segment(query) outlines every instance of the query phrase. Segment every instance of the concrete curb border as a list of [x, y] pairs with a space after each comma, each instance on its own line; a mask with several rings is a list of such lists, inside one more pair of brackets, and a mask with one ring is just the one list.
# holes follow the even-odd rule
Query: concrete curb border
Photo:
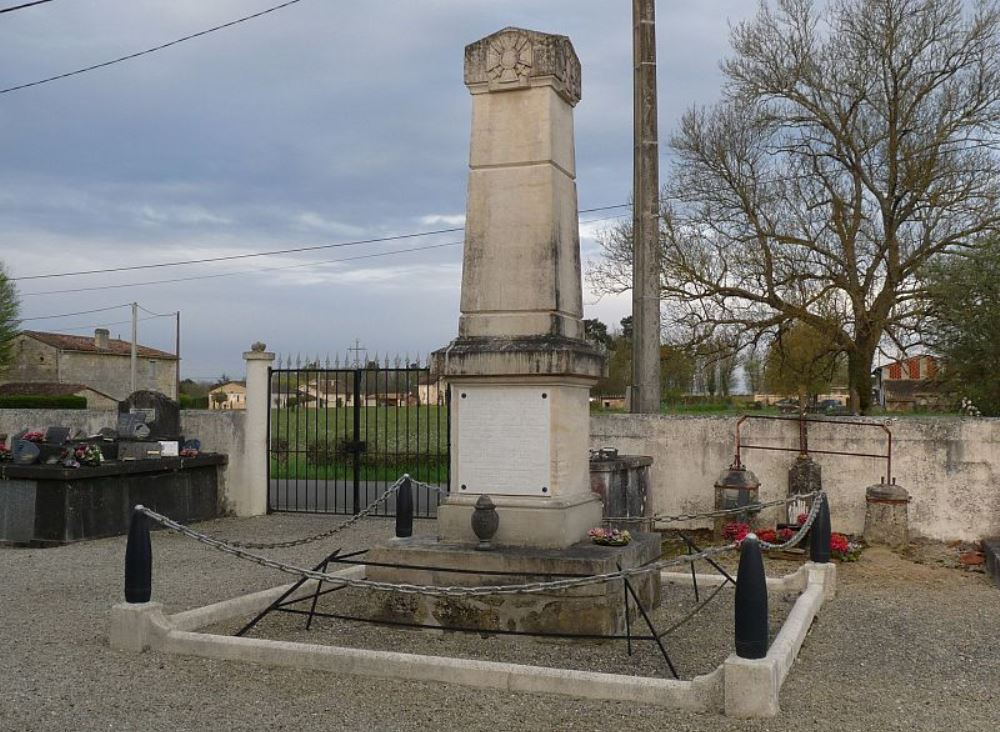
[[[768, 579], [769, 589], [802, 592], [764, 659], [750, 660], [731, 656], [714, 671], [687, 681], [591, 672], [504, 663], [198, 633], [196, 629], [260, 611], [292, 586], [285, 585], [167, 616], [159, 602], [114, 605], [111, 612], [110, 643], [115, 650], [141, 652], [147, 649], [192, 656], [405, 680], [432, 681], [517, 692], [557, 694], [581, 698], [634, 702], [703, 712], [714, 711], [741, 718], [771, 717], [779, 713], [778, 694], [812, 623], [825, 600], [835, 596], [836, 566], [808, 563], [786, 577]], [[663, 581], [679, 584], [691, 584], [691, 574], [663, 572]], [[715, 575], [697, 575], [699, 583], [717, 587], [722, 578]], [[334, 574], [363, 578], [364, 566], [344, 569]], [[300, 596], [307, 596], [315, 584], [310, 581], [303, 584]]]

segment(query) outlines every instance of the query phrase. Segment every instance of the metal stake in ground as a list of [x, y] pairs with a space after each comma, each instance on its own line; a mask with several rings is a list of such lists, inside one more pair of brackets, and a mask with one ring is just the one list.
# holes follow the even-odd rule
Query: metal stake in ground
[[413, 520], [414, 508], [411, 481], [409, 476], [405, 475], [396, 495], [396, 511], [395, 532], [396, 538], [404, 538], [412, 536], [413, 530]]
[[125, 556], [125, 569], [124, 590], [126, 603], [145, 603], [151, 600], [151, 574], [152, 568], [151, 545], [149, 531], [149, 522], [145, 514], [140, 511], [143, 507], [139, 505], [134, 508], [131, 516]]
[[737, 655], [742, 658], [755, 659], [763, 658], [767, 655], [769, 634], [768, 621], [768, 602], [766, 580], [761, 551], [757, 538], [754, 534], [749, 534], [742, 543], [735, 595], [735, 643]]

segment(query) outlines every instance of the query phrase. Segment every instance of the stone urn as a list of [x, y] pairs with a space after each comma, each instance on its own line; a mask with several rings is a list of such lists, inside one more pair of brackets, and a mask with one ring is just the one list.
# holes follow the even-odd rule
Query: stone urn
[[499, 517], [494, 504], [488, 495], [482, 494], [477, 501], [471, 519], [471, 524], [473, 531], [479, 540], [476, 550], [492, 550], [491, 539], [496, 533], [499, 526]]

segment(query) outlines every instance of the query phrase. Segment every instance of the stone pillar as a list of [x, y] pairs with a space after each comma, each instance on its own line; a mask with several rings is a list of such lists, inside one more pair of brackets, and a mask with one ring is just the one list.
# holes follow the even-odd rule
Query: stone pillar
[[589, 389], [604, 372], [604, 357], [584, 339], [572, 107], [580, 100], [580, 64], [569, 38], [508, 27], [468, 46], [465, 51], [465, 82], [472, 95], [472, 128], [459, 337], [433, 355], [433, 369], [446, 378], [451, 388], [452, 496], [439, 510], [439, 528], [442, 540], [475, 541], [469, 521], [479, 494], [490, 494], [501, 520], [495, 544], [562, 548], [584, 539], [587, 529], [601, 522], [601, 503], [589, 486]]
[[907, 491], [894, 483], [890, 484], [883, 483], [870, 486], [866, 489], [866, 511], [863, 537], [866, 543], [886, 545], [895, 550], [904, 550], [909, 544], [908, 526], [908, 505], [910, 498]]
[[227, 481], [235, 515], [243, 517], [266, 514], [268, 492], [267, 469], [268, 454], [267, 431], [270, 405], [268, 398], [269, 367], [275, 358], [275, 354], [264, 350], [262, 343], [259, 350], [254, 349], [243, 354], [246, 364], [246, 416], [243, 476], [235, 476], [235, 480]]

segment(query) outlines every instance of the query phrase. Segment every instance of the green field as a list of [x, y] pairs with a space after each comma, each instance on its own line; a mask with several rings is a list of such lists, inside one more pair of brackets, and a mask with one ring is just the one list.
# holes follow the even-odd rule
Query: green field
[[[362, 407], [359, 411], [359, 439], [367, 447], [361, 455], [361, 478], [367, 480], [393, 480], [406, 472], [418, 480], [436, 483], [446, 481], [448, 472], [447, 407], [427, 405], [406, 407]], [[331, 407], [327, 409], [273, 409], [271, 413], [270, 438], [271, 478], [348, 479], [353, 475], [353, 458], [347, 447], [354, 438], [354, 409], [350, 407]]]

